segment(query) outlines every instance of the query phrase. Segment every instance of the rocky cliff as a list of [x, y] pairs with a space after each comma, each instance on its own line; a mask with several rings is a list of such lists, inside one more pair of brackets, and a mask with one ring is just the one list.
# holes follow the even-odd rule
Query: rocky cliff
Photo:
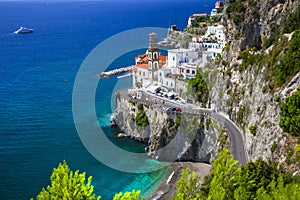
[[[163, 161], [173, 161], [177, 160], [211, 162], [216, 157], [218, 150], [221, 145], [225, 145], [226, 141], [225, 134], [217, 123], [212, 122], [201, 115], [191, 115], [178, 112], [168, 112], [158, 105], [136, 99], [132, 99], [125, 95], [124, 96], [120, 95], [117, 99], [117, 106], [114, 113], [114, 119], [119, 128], [128, 134], [129, 137], [142, 142], [146, 145], [146, 151], [150, 157]], [[223, 137], [222, 144], [220, 144], [219, 139], [220, 135], [222, 139]], [[143, 120], [145, 123], [138, 123]]]
[[283, 84], [279, 84], [276, 78], [281, 59], [289, 47], [289, 41], [293, 33], [289, 34], [283, 34], [282, 31], [289, 15], [298, 8], [299, 1], [293, 0], [275, 0], [271, 1], [263, 0], [255, 0], [251, 1], [243, 0], [238, 1], [228, 0], [227, 6], [223, 19], [223, 24], [226, 30], [226, 35], [228, 43], [224, 50], [221, 58], [216, 61], [211, 67], [218, 71], [214, 80], [208, 79], [206, 80], [214, 83], [211, 89], [211, 94], [212, 102], [216, 104], [217, 109], [226, 113], [235, 121], [243, 132], [245, 147], [248, 153], [249, 160], [255, 160], [261, 157], [265, 160], [276, 160], [285, 165], [291, 172], [296, 171], [299, 166], [290, 166], [286, 163], [288, 150], [286, 145], [292, 139], [279, 128], [280, 114], [279, 104], [296, 91], [300, 84], [299, 65], [292, 76], [285, 79]]

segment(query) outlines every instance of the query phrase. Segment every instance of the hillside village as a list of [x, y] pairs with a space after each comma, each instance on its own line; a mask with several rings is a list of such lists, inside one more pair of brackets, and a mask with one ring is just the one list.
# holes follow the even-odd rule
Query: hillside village
[[[162, 56], [159, 47], [165, 45], [167, 41], [157, 42], [157, 33], [149, 33], [149, 46], [145, 54], [139, 55], [135, 57], [135, 64], [132, 70], [133, 84], [134, 89], [140, 88], [152, 93], [157, 92], [158, 88], [167, 92], [172, 92], [171, 95], [175, 92], [180, 93], [186, 85], [188, 79], [195, 78], [198, 68], [204, 67], [206, 63], [212, 62], [222, 51], [226, 44], [226, 41], [224, 33], [224, 28], [220, 23], [215, 23], [206, 27], [206, 31], [204, 35], [192, 35], [192, 39], [189, 43], [187, 48], [183, 48], [169, 49], [167, 56]], [[191, 26], [200, 28], [204, 26], [204, 22], [200, 22], [217, 16], [221, 16], [224, 4], [223, 2], [217, 2], [212, 10], [210, 15], [204, 14], [193, 14], [188, 20], [187, 30]], [[169, 30], [169, 35], [174, 33], [181, 34], [187, 34], [186, 30], [182, 32], [177, 30], [176, 26], [173, 25]], [[138, 93], [136, 97], [140, 97]]]

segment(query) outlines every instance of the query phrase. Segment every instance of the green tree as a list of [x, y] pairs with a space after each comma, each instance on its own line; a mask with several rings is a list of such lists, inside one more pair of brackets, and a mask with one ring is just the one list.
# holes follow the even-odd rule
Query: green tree
[[208, 88], [205, 80], [199, 71], [197, 71], [196, 76], [197, 77], [189, 79], [189, 88], [190, 92], [192, 92], [197, 100], [200, 102], [206, 103], [208, 100]]
[[117, 194], [115, 194], [115, 197], [114, 195], [113, 200], [140, 200], [144, 199], [140, 196], [140, 192], [142, 191], [138, 190], [138, 191], [133, 190], [132, 192], [125, 192], [124, 194], [121, 192]]
[[210, 183], [210, 189], [208, 197], [208, 200], [212, 200], [233, 199], [234, 197], [234, 191], [238, 182], [240, 173], [240, 167], [237, 167], [238, 161], [234, 160], [234, 156], [230, 155], [230, 151], [228, 149], [224, 149], [226, 150], [221, 151], [218, 156], [213, 163], [212, 167], [213, 173], [213, 177]]
[[267, 189], [263, 188], [263, 187], [258, 190], [256, 199], [259, 200], [298, 200], [300, 197], [300, 184], [298, 184], [294, 182], [288, 184], [284, 184], [284, 181], [282, 176], [279, 176], [278, 179], [274, 179], [268, 186]]
[[63, 199], [70, 200], [100, 200], [101, 197], [94, 194], [94, 187], [91, 185], [92, 179], [91, 175], [88, 179], [87, 182], [85, 181], [86, 177], [86, 173], [79, 173], [79, 170], [74, 172], [70, 170], [65, 160], [63, 163], [60, 163], [57, 168], [54, 168], [51, 177], [50, 176], [51, 184], [45, 189], [44, 187], [38, 195], [36, 199], [39, 200], [59, 200]]
[[[268, 164], [270, 163], [264, 161], [260, 158], [254, 162], [249, 162], [246, 166], [242, 167], [241, 166], [241, 170], [240, 177], [238, 183], [238, 187], [235, 192], [235, 196], [239, 194], [239, 192], [243, 192], [244, 199], [248, 199], [250, 200], [255, 199], [257, 190], [261, 188], [267, 188], [274, 178], [276, 178], [282, 173], [280, 169], [278, 169], [276, 164]], [[240, 198], [235, 198], [238, 199], [242, 199]]]
[[293, 135], [298, 136], [300, 135], [300, 90], [298, 87], [298, 90], [284, 101], [280, 106], [281, 113], [280, 125], [283, 130]]
[[183, 200], [190, 199], [197, 200], [202, 198], [200, 191], [201, 185], [199, 184], [200, 182], [199, 176], [194, 174], [194, 172], [190, 172], [190, 170], [188, 167], [186, 170], [182, 170], [180, 179], [176, 182], [176, 184], [178, 188], [177, 193], [173, 198], [173, 200]]

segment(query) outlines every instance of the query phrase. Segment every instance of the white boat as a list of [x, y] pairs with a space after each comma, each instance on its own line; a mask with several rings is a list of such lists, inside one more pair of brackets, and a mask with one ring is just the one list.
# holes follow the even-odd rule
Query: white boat
[[22, 34], [31, 33], [35, 30], [27, 28], [23, 27], [21, 27], [13, 33], [18, 34]]

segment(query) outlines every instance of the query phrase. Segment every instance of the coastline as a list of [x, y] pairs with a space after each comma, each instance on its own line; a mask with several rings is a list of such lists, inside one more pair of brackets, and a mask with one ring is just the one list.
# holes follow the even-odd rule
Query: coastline
[[157, 187], [158, 188], [155, 188], [153, 193], [145, 198], [147, 200], [170, 200], [176, 194], [177, 188], [176, 183], [180, 178], [181, 171], [189, 167], [191, 171], [194, 171], [196, 175], [197, 174], [202, 178], [208, 174], [209, 174], [211, 169], [211, 165], [209, 164], [204, 163], [188, 162], [174, 162], [176, 163], [172, 163], [166, 174], [166, 175], [160, 182]]

